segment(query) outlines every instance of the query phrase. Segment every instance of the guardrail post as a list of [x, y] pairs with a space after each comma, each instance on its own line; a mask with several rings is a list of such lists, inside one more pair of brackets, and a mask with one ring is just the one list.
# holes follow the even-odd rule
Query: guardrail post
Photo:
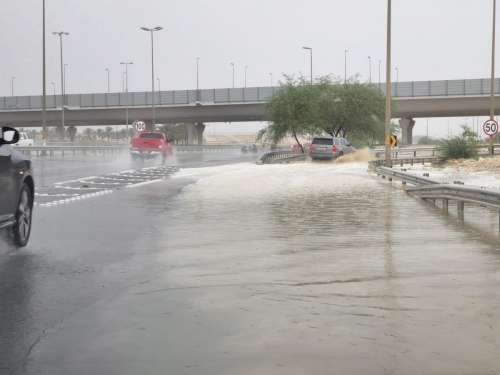
[[443, 206], [443, 210], [448, 211], [448, 199], [443, 199], [442, 202]]

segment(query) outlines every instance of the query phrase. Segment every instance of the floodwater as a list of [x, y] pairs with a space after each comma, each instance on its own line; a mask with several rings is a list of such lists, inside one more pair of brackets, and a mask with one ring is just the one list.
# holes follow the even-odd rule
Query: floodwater
[[63, 325], [45, 336], [32, 352], [32, 373], [71, 374], [331, 374], [450, 374], [454, 373], [483, 374], [500, 372], [500, 258], [498, 234], [490, 229], [498, 224], [498, 215], [475, 210], [471, 221], [461, 221], [452, 213], [443, 213], [439, 208], [405, 195], [396, 182], [392, 184], [368, 172], [366, 163], [295, 163], [283, 165], [257, 165], [245, 163], [199, 168], [182, 168], [170, 181], [190, 181], [163, 207], [156, 206], [149, 240], [157, 251], [149, 255], [155, 261], [148, 268], [149, 278], [64, 319]]

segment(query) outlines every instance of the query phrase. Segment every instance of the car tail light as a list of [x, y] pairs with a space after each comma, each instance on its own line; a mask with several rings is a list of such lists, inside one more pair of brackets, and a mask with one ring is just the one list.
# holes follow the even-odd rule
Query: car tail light
[[309, 145], [309, 150], [312, 151], [312, 144]]
[[337, 148], [336, 145], [333, 145], [332, 147], [332, 151], [335, 152], [337, 152]]

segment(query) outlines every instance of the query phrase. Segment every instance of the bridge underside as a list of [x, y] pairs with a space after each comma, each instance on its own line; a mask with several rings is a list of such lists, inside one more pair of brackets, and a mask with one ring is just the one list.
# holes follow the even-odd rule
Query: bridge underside
[[[261, 121], [265, 120], [265, 102], [253, 103], [223, 104], [205, 103], [201, 105], [194, 105], [156, 106], [156, 123], [195, 123], [218, 122], [238, 122]], [[395, 118], [459, 117], [474, 116], [489, 116], [490, 97], [485, 95], [477, 96], [459, 96], [394, 98], [396, 105]], [[65, 110], [65, 124], [77, 126], [102, 125], [125, 125], [125, 107], [112, 107], [90, 108], [71, 107]], [[11, 124], [18, 127], [41, 127], [41, 110], [36, 110], [22, 110], [0, 111], [0, 124]], [[147, 122], [152, 120], [152, 107], [129, 107], [129, 122], [140, 119]], [[47, 125], [52, 126], [61, 125], [61, 109], [49, 108], [47, 112]], [[495, 115], [500, 115], [500, 108], [495, 109]]]
[[[194, 123], [217, 122], [234, 122], [263, 121], [265, 114], [265, 103], [248, 103], [246, 104], [226, 104], [171, 106], [156, 106], [156, 123]], [[73, 108], [65, 109], [65, 125], [81, 126], [98, 125], [126, 125], [126, 107], [102, 108]], [[41, 110], [14, 110], [9, 112], [5, 111], [0, 112], [0, 124], [12, 124], [18, 127], [41, 127]], [[129, 107], [129, 123], [139, 119], [147, 122], [152, 121], [152, 107]], [[47, 109], [47, 126], [61, 125], [61, 109]]]

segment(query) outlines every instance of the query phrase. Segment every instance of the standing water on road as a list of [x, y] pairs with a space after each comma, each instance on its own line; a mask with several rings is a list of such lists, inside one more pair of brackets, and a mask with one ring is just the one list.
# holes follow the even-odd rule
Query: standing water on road
[[[499, 351], [500, 261], [497, 238], [468, 226], [422, 202], [411, 198], [366, 171], [366, 163], [296, 163], [283, 165], [237, 164], [204, 168], [185, 168], [171, 178], [194, 180], [168, 203], [168, 213], [158, 215], [156, 226], [161, 229], [154, 239], [159, 249], [157, 264], [164, 266], [166, 272], [66, 321], [76, 332], [83, 331], [87, 337], [66, 353], [60, 371], [86, 369], [80, 363], [100, 363], [99, 369], [108, 373], [130, 373], [130, 358], [137, 373], [230, 374], [345, 374], [500, 373]], [[51, 349], [42, 346], [38, 355], [49, 354]], [[103, 352], [111, 343], [114, 349]]]

